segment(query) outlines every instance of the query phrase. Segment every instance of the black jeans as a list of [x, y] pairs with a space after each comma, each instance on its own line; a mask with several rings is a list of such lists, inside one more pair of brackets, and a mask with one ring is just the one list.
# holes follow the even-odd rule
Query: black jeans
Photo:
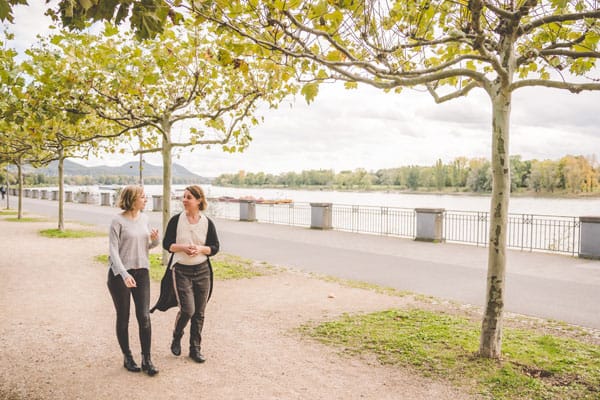
[[194, 351], [199, 352], [201, 345], [201, 336], [204, 320], [204, 314], [208, 298], [210, 287], [210, 273], [208, 262], [197, 265], [185, 265], [175, 264], [174, 268], [174, 282], [180, 308], [176, 318], [173, 335], [176, 337], [181, 337], [188, 322], [191, 320], [190, 333], [190, 351]]
[[145, 268], [139, 269], [131, 269], [127, 271], [136, 281], [137, 287], [133, 288], [128, 288], [120, 275], [115, 276], [109, 268], [107, 285], [113, 300], [116, 311], [116, 333], [119, 344], [123, 354], [130, 354], [128, 330], [130, 311], [130, 297], [133, 297], [139, 330], [139, 337], [141, 345], [142, 354], [150, 354], [151, 348], [151, 324], [149, 311], [150, 291], [150, 286], [149, 271]]

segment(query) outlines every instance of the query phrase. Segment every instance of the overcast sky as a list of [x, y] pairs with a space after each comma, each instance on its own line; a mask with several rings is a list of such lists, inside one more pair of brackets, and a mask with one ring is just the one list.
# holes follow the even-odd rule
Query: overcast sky
[[[472, 91], [468, 97], [437, 105], [428, 94], [408, 89], [401, 94], [387, 94], [380, 90], [365, 86], [355, 90], [345, 90], [338, 84], [322, 86], [321, 92], [314, 102], [307, 105], [302, 97], [284, 103], [276, 110], [264, 111], [264, 123], [252, 130], [253, 141], [244, 153], [228, 154], [216, 147], [209, 150], [198, 148], [191, 153], [187, 148], [174, 161], [203, 176], [215, 176], [240, 171], [277, 173], [313, 169], [353, 170], [361, 167], [370, 171], [407, 165], [433, 165], [438, 158], [447, 163], [459, 156], [491, 158], [491, 108], [489, 100], [482, 90]], [[516, 91], [513, 98], [510, 151], [512, 155], [520, 155], [525, 159], [557, 159], [568, 154], [600, 157], [600, 92], [575, 94], [549, 89], [538, 88]], [[43, 15], [44, 1], [33, 0], [30, 7], [16, 7], [16, 23], [9, 28], [15, 35], [13, 46], [21, 50], [34, 43], [36, 33], [45, 34], [48, 22]], [[128, 161], [137, 161], [139, 157], [131, 156], [117, 157], [110, 155], [97, 160], [77, 161], [89, 165], [119, 165]], [[162, 162], [159, 155], [145, 155], [146, 162], [158, 165]]]

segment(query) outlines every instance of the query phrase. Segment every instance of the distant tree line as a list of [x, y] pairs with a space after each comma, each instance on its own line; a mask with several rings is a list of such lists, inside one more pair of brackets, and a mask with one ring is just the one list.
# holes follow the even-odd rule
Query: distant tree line
[[[299, 173], [289, 172], [276, 175], [259, 172], [255, 173], [240, 171], [236, 174], [222, 174], [213, 181], [213, 185], [224, 186], [322, 187], [338, 189], [367, 189], [388, 188], [402, 190], [449, 191], [486, 193], [491, 191], [492, 183], [491, 163], [488, 159], [459, 157], [446, 164], [439, 160], [432, 166], [405, 166], [396, 168], [380, 169], [373, 173], [361, 168], [352, 171], [348, 170], [336, 173], [332, 170], [306, 170]], [[529, 191], [537, 193], [567, 193], [572, 194], [600, 192], [600, 168], [595, 157], [574, 156], [568, 155], [558, 160], [522, 160], [520, 155], [510, 157], [511, 173], [511, 191]]]

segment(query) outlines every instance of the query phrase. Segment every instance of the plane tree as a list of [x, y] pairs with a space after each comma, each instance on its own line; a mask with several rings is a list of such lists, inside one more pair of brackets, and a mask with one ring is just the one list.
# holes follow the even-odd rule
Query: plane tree
[[[17, 166], [19, 195], [18, 200], [18, 218], [22, 218], [22, 203], [21, 199], [22, 187], [22, 166], [32, 158], [33, 154], [31, 141], [26, 136], [21, 128], [23, 122], [20, 111], [23, 104], [23, 89], [26, 83], [21, 65], [16, 60], [17, 53], [14, 49], [7, 47], [6, 41], [13, 38], [12, 34], [5, 32], [0, 40], [0, 138], [0, 162]], [[7, 209], [10, 204], [7, 196]]]
[[162, 155], [163, 171], [163, 192], [162, 223], [165, 227], [171, 215], [172, 152], [188, 148], [192, 150], [199, 146], [221, 146], [226, 152], [243, 151], [251, 141], [250, 129], [259, 123], [259, 106], [276, 107], [281, 99], [294, 90], [294, 86], [286, 83], [291, 73], [289, 67], [256, 57], [248, 50], [229, 40], [227, 32], [219, 35], [207, 28], [185, 23], [178, 27], [166, 26], [163, 32], [154, 39], [133, 42], [130, 36], [107, 24], [103, 33], [96, 35], [72, 33], [55, 35], [51, 40], [69, 60], [71, 67], [78, 70], [78, 80], [87, 86], [87, 93], [79, 95], [80, 108], [118, 125], [122, 130], [131, 134], [130, 140], [140, 141], [141, 148], [135, 154], [157, 152]]
[[[32, 144], [24, 131], [11, 120], [4, 118], [0, 120], [0, 135], [2, 139], [0, 143], [0, 163], [6, 163], [10, 165], [14, 165], [17, 169], [17, 186], [18, 190], [17, 211], [17, 218], [21, 219], [23, 214], [22, 211], [22, 199], [23, 175], [23, 166], [27, 164], [35, 163], [31, 156], [34, 153]], [[9, 203], [7, 198], [7, 208], [9, 208]], [[7, 188], [9, 183], [7, 178]]]
[[117, 126], [111, 127], [107, 121], [98, 118], [94, 115], [79, 112], [73, 99], [73, 94], [82, 91], [76, 87], [77, 80], [73, 78], [77, 72], [72, 70], [67, 60], [43, 45], [27, 50], [28, 58], [18, 64], [16, 60], [17, 54], [15, 50], [6, 47], [5, 41], [13, 38], [12, 34], [5, 32], [0, 51], [0, 112], [2, 116], [0, 123], [0, 133], [2, 140], [0, 147], [0, 159], [16, 165], [18, 176], [18, 217], [22, 217], [23, 166], [41, 167], [53, 161], [58, 161], [59, 171], [58, 230], [64, 230], [63, 196], [64, 192], [63, 159], [70, 157], [86, 157], [89, 153], [98, 151], [98, 139], [109, 138], [121, 134]]
[[81, 110], [79, 98], [88, 88], [82, 85], [78, 78], [79, 71], [74, 69], [68, 58], [42, 41], [39, 46], [27, 50], [28, 59], [22, 62], [22, 68], [27, 77], [27, 84], [23, 91], [21, 107], [19, 111], [20, 127], [19, 131], [24, 133], [31, 148], [29, 162], [33, 165], [39, 167], [54, 161], [58, 161], [58, 230], [64, 230], [64, 160], [68, 158], [87, 158], [92, 154], [98, 154], [102, 140], [114, 138], [123, 134], [123, 130], [117, 125]]
[[[28, 154], [31, 154], [31, 143], [14, 124], [3, 118], [0, 122], [0, 133], [2, 140], [0, 143], [0, 163], [12, 165], [16, 166], [17, 170], [17, 186], [18, 190], [17, 211], [17, 218], [22, 219], [22, 201], [23, 169], [23, 165], [30, 163], [26, 160]], [[10, 208], [9, 200], [10, 196], [7, 196], [6, 209]], [[7, 190], [9, 187], [8, 176], [7, 178]]]
[[[555, 89], [576, 93], [588, 90], [599, 90], [597, 60], [600, 56], [598, 45], [600, 37], [600, 1], [483, 0], [363, 1], [348, 0], [326, 1], [218, 1], [184, 2], [184, 7], [202, 20], [214, 22], [264, 47], [293, 59], [302, 72], [317, 79], [332, 79], [345, 81], [347, 87], [355, 87], [357, 83], [365, 83], [384, 90], [401, 92], [403, 88], [425, 88], [438, 104], [465, 96], [474, 90], [482, 90], [491, 102], [492, 172], [493, 179], [490, 212], [487, 287], [480, 341], [479, 354], [484, 357], [499, 358], [501, 354], [502, 320], [505, 295], [507, 220], [510, 191], [510, 121], [513, 93], [526, 88]], [[303, 90], [307, 96], [317, 95], [317, 83], [310, 83]]]

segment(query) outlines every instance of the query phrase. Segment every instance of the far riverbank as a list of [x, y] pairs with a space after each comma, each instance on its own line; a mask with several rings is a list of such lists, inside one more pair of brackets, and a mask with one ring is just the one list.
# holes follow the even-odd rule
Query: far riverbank
[[[268, 188], [248, 187], [243, 188], [215, 186], [208, 184], [201, 184], [208, 197], [216, 198], [226, 196], [235, 198], [252, 197], [258, 199], [279, 200], [283, 199], [298, 203], [330, 203], [342, 205], [355, 205], [381, 207], [413, 208], [440, 208], [457, 211], [477, 211], [488, 212], [490, 207], [490, 194], [461, 193], [457, 192], [441, 193], [402, 192], [389, 190], [379, 191], [361, 191], [313, 189]], [[516, 195], [512, 194], [509, 206], [509, 212], [516, 214], [528, 214], [577, 217], [584, 216], [600, 216], [600, 197], [596, 196], [576, 197], [555, 197]], [[75, 192], [81, 191], [103, 192], [100, 186], [69, 186], [64, 189]], [[147, 196], [162, 195], [162, 185], [145, 185]], [[172, 192], [176, 195], [181, 193], [187, 185], [172, 185]], [[57, 189], [48, 187], [49, 190]]]
[[[422, 195], [476, 196], [487, 197], [491, 196], [491, 192], [482, 192], [460, 191], [452, 189], [444, 190], [413, 190], [387, 186], [372, 186], [368, 188], [354, 187], [344, 187], [320, 186], [315, 185], [307, 186], [287, 186], [267, 185], [253, 186], [249, 185], [241, 186], [228, 186], [218, 186], [220, 187], [240, 189], [262, 189], [285, 190], [327, 191], [346, 192], [379, 192], [400, 194], [413, 195], [411, 194]], [[600, 191], [590, 193], [550, 192], [537, 192], [529, 190], [518, 190], [511, 193], [511, 197], [553, 198], [566, 199], [591, 198], [600, 198]]]

